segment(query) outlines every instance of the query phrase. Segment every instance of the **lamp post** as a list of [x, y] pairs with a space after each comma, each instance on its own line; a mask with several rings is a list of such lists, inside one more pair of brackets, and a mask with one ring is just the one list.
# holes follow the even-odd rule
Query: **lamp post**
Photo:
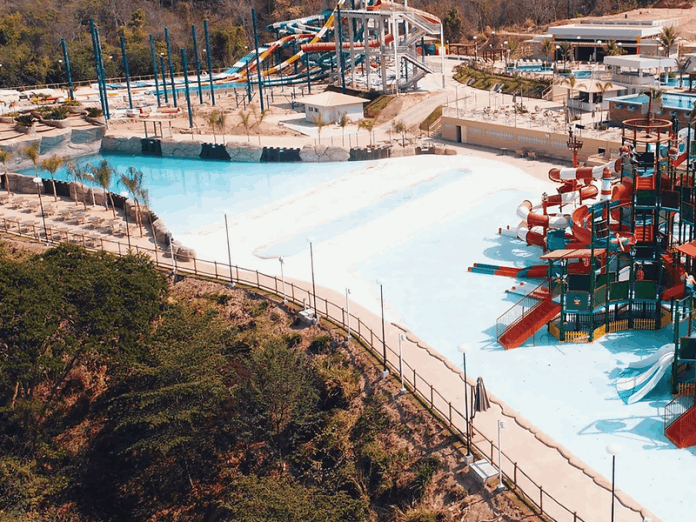
[[478, 47], [477, 36], [473, 36], [474, 41], [475, 45], [475, 61], [479, 60], [478, 59]]
[[40, 207], [46, 241], [46, 245], [49, 246], [50, 242], [47, 232], [47, 228], [45, 220], [45, 215], [42, 202], [41, 189], [43, 183], [41, 177], [36, 176], [32, 180], [37, 186], [37, 190], [39, 197]]
[[284, 268], [284, 260], [282, 256], [279, 256], [279, 260], [281, 269], [282, 291], [283, 295], [283, 304], [287, 304], [286, 292], [285, 288], [284, 273], [283, 266]]
[[[233, 280], [231, 253], [229, 233], [227, 218], [227, 216], [225, 213], [225, 221], [226, 235], [228, 255], [229, 275], [230, 279], [229, 288], [234, 288], [235, 284]], [[282, 263], [281, 266], [282, 269]]]
[[470, 436], [470, 422], [469, 411], [468, 388], [467, 376], [466, 359], [466, 354], [469, 348], [468, 344], [463, 343], [457, 348], [462, 354], [464, 381], [464, 393], [465, 411], [466, 422], [467, 444], [467, 453], [464, 461], [469, 465], [473, 459], [471, 453]]
[[345, 293], [346, 302], [347, 318], [347, 330], [348, 332], [346, 340], [351, 340], [350, 319], [349, 296], [351, 293], [350, 289], [346, 286]]
[[313, 261], [313, 246], [314, 238], [310, 237], [307, 241], [309, 242], [310, 250], [311, 275], [312, 277], [313, 300], [314, 306], [314, 315], [315, 321], [317, 318], [316, 295]]
[[506, 70], [509, 66], [509, 54], [510, 56], [509, 42], [507, 41], [505, 41], [503, 42], [506, 49], [506, 62], [505, 60]]
[[612, 455], [612, 489], [611, 512], [611, 522], [614, 522], [614, 514], [615, 492], [615, 464], [616, 456], [621, 450], [621, 446], [614, 444], [609, 444], [606, 449], [609, 454]]
[[382, 333], [383, 355], [383, 365], [382, 377], [386, 377], [389, 372], [387, 365], [386, 343], [385, 330], [384, 302], [383, 297], [383, 293], [384, 279], [381, 278], [376, 281], [380, 286], [381, 317], [382, 323]]
[[404, 384], [403, 366], [402, 345], [402, 341], [405, 341], [407, 339], [405, 334], [399, 334], [399, 369], [401, 384], [400, 394], [404, 394], [406, 391]]
[[507, 428], [507, 424], [505, 420], [499, 420], [498, 423], [498, 475], [499, 481], [498, 485], [496, 489], [500, 491], [505, 489], [505, 486], [502, 480], [502, 472], [501, 457], [502, 453], [501, 446], [501, 431]]

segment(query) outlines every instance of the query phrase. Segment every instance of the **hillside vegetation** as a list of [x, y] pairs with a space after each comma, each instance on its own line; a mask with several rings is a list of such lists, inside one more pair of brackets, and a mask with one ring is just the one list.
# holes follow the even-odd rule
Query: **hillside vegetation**
[[[186, 49], [188, 62], [193, 68], [194, 60], [191, 25], [196, 25], [200, 60], [204, 60], [203, 19], [210, 23], [210, 50], [214, 68], [229, 67], [253, 45], [251, 9], [256, 8], [261, 43], [275, 40], [275, 35], [265, 32], [265, 27], [272, 22], [303, 17], [321, 12], [323, 3], [319, 0], [251, 0], [247, 3], [228, 0], [149, 0], [5, 0], [0, 5], [0, 88], [47, 84], [68, 83], [63, 66], [60, 39], [66, 38], [73, 77], [75, 82], [95, 80], [92, 42], [89, 30], [89, 19], [99, 28], [107, 78], [124, 77], [119, 38], [124, 36], [130, 70], [133, 76], [152, 75], [153, 68], [148, 35], [153, 34], [156, 45], [156, 56], [167, 52], [164, 36], [165, 27], [169, 29], [175, 71], [180, 71], [180, 49]], [[513, 0], [451, 0], [444, 2], [429, 0], [414, 0], [408, 5], [432, 12], [443, 20], [445, 40], [453, 42], [468, 40], [478, 34], [490, 35], [492, 30], [507, 28], [527, 33], [537, 27], [569, 17], [605, 14], [648, 5], [647, 1], [570, 0], [558, 3], [553, 0], [535, 0], [528, 2], [517, 2]], [[327, 5], [333, 9], [335, 3], [331, 0]]]
[[494, 496], [467, 480], [453, 436], [407, 395], [399, 396], [397, 383], [385, 378], [361, 348], [345, 341], [344, 333], [317, 327], [299, 328], [293, 310], [249, 291], [188, 279], [172, 286], [147, 258], [136, 254], [120, 258], [87, 252], [76, 246], [60, 246], [34, 255], [0, 244], [0, 416], [0, 522], [37, 520], [80, 521], [230, 520], [243, 521], [411, 521], [460, 520], [466, 512], [477, 513], [473, 520], [503, 511], [513, 519], [529, 518], [529, 511], [511, 495]]

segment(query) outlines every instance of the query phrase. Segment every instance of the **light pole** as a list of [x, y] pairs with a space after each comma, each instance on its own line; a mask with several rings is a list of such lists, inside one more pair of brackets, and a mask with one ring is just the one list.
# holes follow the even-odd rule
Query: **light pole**
[[384, 279], [380, 278], [376, 281], [380, 286], [381, 317], [382, 321], [382, 333], [383, 355], [383, 363], [384, 365], [382, 373], [382, 377], [386, 377], [389, 372], [387, 365], [386, 341], [385, 332], [385, 323], [384, 308], [383, 291]]
[[347, 318], [347, 328], [348, 332], [346, 340], [351, 340], [350, 319], [349, 296], [351, 293], [350, 289], [346, 286], [345, 293], [346, 302]]
[[232, 268], [231, 255], [231, 249], [230, 244], [228, 224], [227, 220], [227, 216], [225, 213], [225, 219], [226, 235], [228, 255], [229, 274], [230, 278], [229, 288], [234, 288], [235, 284], [233, 280]]
[[478, 47], [477, 36], [473, 36], [474, 41], [475, 45], [475, 61], [479, 60], [478, 59]]
[[509, 54], [510, 56], [509, 42], [507, 41], [505, 41], [503, 42], [506, 49], [506, 61], [505, 63], [506, 67], [506, 71], [509, 66]]
[[44, 228], [44, 232], [46, 240], [46, 245], [48, 246], [50, 245], [50, 241], [48, 237], [46, 224], [45, 219], [45, 215], [42, 203], [42, 198], [41, 194], [42, 182], [43, 184], [41, 177], [33, 177], [33, 181], [37, 186], [37, 190], [39, 197], [40, 207], [42, 218]]
[[402, 341], [404, 341], [408, 338], [403, 333], [399, 335], [399, 369], [401, 384], [400, 394], [404, 394], [406, 391], [404, 384], [403, 366], [402, 345]]
[[283, 268], [284, 264], [284, 260], [282, 256], [279, 256], [279, 260], [281, 269], [282, 291], [283, 295], [283, 303], [287, 305], [286, 291], [285, 289], [284, 272]]
[[502, 453], [501, 448], [501, 431], [507, 428], [507, 424], [505, 420], [499, 420], [498, 423], [498, 475], [499, 481], [498, 485], [496, 489], [500, 491], [505, 489], [505, 486], [502, 480], [502, 470], [501, 457]]
[[609, 454], [612, 455], [612, 489], [611, 512], [611, 522], [614, 522], [614, 514], [615, 492], [615, 464], [616, 456], [621, 450], [621, 446], [614, 444], [609, 444], [606, 449]]
[[468, 388], [467, 376], [466, 359], [466, 354], [469, 348], [468, 344], [464, 343], [459, 346], [458, 349], [462, 354], [464, 381], [464, 388], [465, 396], [464, 394], [466, 424], [467, 442], [467, 453], [464, 461], [469, 465], [473, 459], [471, 454], [470, 435], [470, 422], [469, 411]]
[[314, 318], [316, 321], [317, 317], [316, 296], [315, 282], [313, 262], [313, 246], [314, 238], [310, 236], [307, 240], [310, 246], [310, 260], [311, 266], [312, 286], [313, 292], [314, 314]]

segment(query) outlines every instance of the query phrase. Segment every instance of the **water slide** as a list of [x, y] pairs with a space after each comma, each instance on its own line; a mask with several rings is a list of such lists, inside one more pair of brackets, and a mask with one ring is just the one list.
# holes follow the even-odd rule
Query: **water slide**
[[630, 376], [620, 377], [616, 382], [616, 387], [620, 398], [629, 405], [639, 401], [652, 390], [655, 388], [674, 361], [674, 343], [670, 343], [663, 346], [653, 354], [646, 358], [629, 364], [626, 372], [630, 373]]

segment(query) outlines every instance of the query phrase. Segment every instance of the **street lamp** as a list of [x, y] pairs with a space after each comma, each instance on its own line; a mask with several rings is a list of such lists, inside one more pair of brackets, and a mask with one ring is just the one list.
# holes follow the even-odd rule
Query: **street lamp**
[[309, 242], [310, 250], [311, 274], [312, 278], [313, 300], [314, 308], [314, 318], [316, 321], [317, 317], [316, 294], [315, 283], [314, 271], [313, 262], [313, 244], [315, 238], [311, 237], [306, 240]]
[[282, 288], [283, 298], [283, 303], [287, 305], [287, 301], [285, 288], [284, 273], [283, 268], [284, 264], [284, 260], [282, 256], [278, 257], [280, 263], [281, 271]]
[[499, 481], [498, 485], [496, 489], [500, 491], [505, 489], [505, 486], [502, 480], [502, 476], [501, 453], [502, 455], [501, 446], [501, 430], [505, 429], [507, 428], [507, 424], [505, 420], [499, 420], [498, 423], [498, 475]]
[[404, 384], [403, 366], [402, 347], [402, 341], [404, 341], [408, 338], [403, 333], [399, 335], [399, 369], [401, 384], [400, 394], [404, 394], [406, 391]]
[[381, 304], [382, 326], [382, 333], [383, 355], [383, 363], [384, 365], [382, 373], [382, 377], [386, 377], [389, 372], [387, 365], [386, 343], [385, 330], [384, 302], [383, 297], [383, 291], [384, 279], [380, 278], [376, 281], [380, 286], [380, 300]]
[[347, 331], [348, 331], [346, 340], [351, 340], [350, 319], [349, 296], [351, 293], [350, 289], [346, 286], [345, 292], [347, 320]]
[[46, 224], [45, 219], [45, 215], [42, 203], [42, 198], [41, 194], [42, 190], [41, 190], [43, 182], [42, 183], [42, 178], [37, 176], [31, 180], [37, 185], [37, 190], [39, 197], [40, 207], [42, 218], [44, 228], [44, 232], [46, 240], [46, 245], [50, 247], [50, 241], [48, 237]]
[[616, 456], [621, 450], [621, 446], [614, 444], [609, 444], [606, 448], [607, 452], [612, 456], [612, 490], [611, 513], [611, 522], [614, 522], [614, 514], [615, 492], [615, 462]]
[[473, 459], [471, 452], [471, 447], [470, 443], [471, 439], [470, 434], [470, 423], [469, 410], [468, 389], [467, 375], [466, 360], [466, 353], [469, 348], [468, 344], [463, 343], [457, 348], [462, 354], [464, 381], [464, 390], [466, 426], [467, 440], [467, 453], [465, 459], [466, 464], [470, 464]]
[[510, 54], [509, 43], [508, 41], [504, 41], [504, 47], [505, 45], [507, 55], [506, 56], [506, 70], [508, 66], [509, 68], [509, 56]]
[[473, 36], [473, 38], [475, 45], [475, 59], [477, 62], [478, 58], [478, 47], [477, 36]]

